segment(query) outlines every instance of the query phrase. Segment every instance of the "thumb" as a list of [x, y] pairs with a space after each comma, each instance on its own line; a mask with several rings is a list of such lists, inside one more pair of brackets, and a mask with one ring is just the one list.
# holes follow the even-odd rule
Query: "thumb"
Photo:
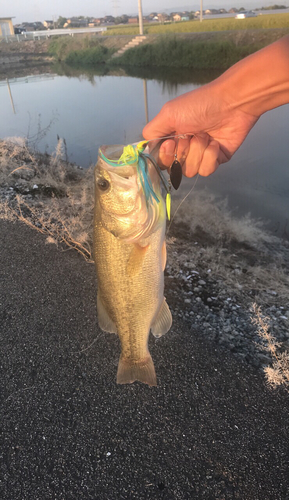
[[143, 136], [146, 140], [150, 140], [160, 138], [168, 135], [172, 135], [175, 131], [170, 124], [170, 121], [168, 115], [165, 110], [165, 105], [158, 114], [144, 127], [143, 132]]

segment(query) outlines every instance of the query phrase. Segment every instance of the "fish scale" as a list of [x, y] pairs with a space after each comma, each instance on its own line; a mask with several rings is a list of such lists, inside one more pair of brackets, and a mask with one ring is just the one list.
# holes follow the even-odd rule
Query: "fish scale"
[[[121, 352], [117, 376], [117, 383], [130, 383], [136, 380], [152, 385], [156, 385], [155, 369], [148, 348], [148, 340], [150, 329], [158, 337], [169, 330], [172, 322], [171, 314], [164, 298], [165, 235], [165, 213], [164, 202], [161, 196], [159, 203], [154, 200], [149, 214], [142, 190], [137, 181], [136, 167], [132, 166], [129, 176], [123, 177], [121, 168], [117, 169], [120, 179], [117, 174], [110, 175], [110, 169], [106, 167], [104, 160], [98, 160], [95, 171], [94, 252], [98, 283], [98, 313], [99, 325], [103, 330], [118, 333], [121, 345]], [[160, 195], [159, 178], [152, 167], [149, 172], [154, 190]], [[126, 211], [126, 200], [130, 207], [135, 196], [134, 210]], [[104, 191], [105, 181], [110, 185]], [[146, 222], [151, 231], [146, 231]], [[141, 221], [141, 231], [138, 225]]]

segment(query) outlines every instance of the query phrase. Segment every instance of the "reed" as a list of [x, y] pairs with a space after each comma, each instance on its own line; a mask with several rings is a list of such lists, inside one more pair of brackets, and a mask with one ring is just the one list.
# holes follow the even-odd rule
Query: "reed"
[[110, 57], [113, 51], [110, 50], [106, 47], [100, 45], [98, 46], [80, 50], [76, 50], [69, 53], [65, 58], [64, 62], [72, 66], [89, 66], [106, 62]]
[[77, 51], [92, 51], [92, 53], [98, 54], [100, 58], [105, 52], [103, 45], [100, 42], [94, 35], [88, 35], [84, 37], [80, 36], [74, 37], [55, 37], [50, 43], [48, 50], [48, 52], [52, 55], [59, 61], [64, 61], [72, 54]]
[[156, 43], [150, 44], [145, 44], [135, 48], [127, 50], [122, 56], [114, 59], [110, 62], [117, 64], [142, 67], [148, 66], [184, 68], [203, 69], [226, 69], [240, 60], [245, 57], [260, 49], [262, 45], [258, 44], [237, 46], [232, 42], [227, 41], [205, 42], [200, 42], [172, 37], [162, 37]]

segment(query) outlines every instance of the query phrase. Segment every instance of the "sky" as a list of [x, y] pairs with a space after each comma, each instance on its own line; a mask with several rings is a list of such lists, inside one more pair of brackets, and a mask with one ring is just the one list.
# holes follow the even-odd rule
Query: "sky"
[[[106, 15], [111, 15], [115, 16], [125, 14], [131, 15], [137, 14], [138, 6], [138, 0], [38, 0], [1, 0], [0, 5], [0, 17], [15, 17], [13, 23], [18, 24], [22, 22], [30, 22], [56, 19], [60, 16], [69, 17], [81, 15], [85, 16], [102, 17]], [[196, 10], [199, 6], [199, 2], [195, 0], [187, 1], [189, 0], [142, 0], [143, 10], [144, 15], [154, 11], [163, 12], [182, 10]], [[271, 0], [203, 0], [203, 8], [222, 8], [240, 7], [251, 8], [269, 5]]]

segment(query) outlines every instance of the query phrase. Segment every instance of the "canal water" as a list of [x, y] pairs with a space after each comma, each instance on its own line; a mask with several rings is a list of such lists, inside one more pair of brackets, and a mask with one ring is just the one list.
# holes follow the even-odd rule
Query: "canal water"
[[[69, 69], [69, 75], [61, 70], [62, 74], [52, 73], [9, 79], [9, 89], [6, 81], [0, 81], [0, 98], [1, 108], [0, 137], [26, 137], [41, 151], [53, 152], [57, 143], [57, 135], [66, 140], [69, 159], [84, 168], [96, 162], [98, 147], [103, 144], [125, 144], [141, 140], [141, 133], [147, 118], [151, 119], [161, 108], [166, 101], [198, 87], [217, 76], [217, 74], [184, 72], [162, 75], [156, 73], [139, 76], [127, 76], [123, 74], [104, 75], [75, 73]], [[215, 174], [207, 178], [199, 177], [195, 190], [206, 190], [220, 199], [227, 198], [229, 207], [237, 217], [249, 213], [255, 218], [261, 218], [267, 225], [269, 229], [279, 235], [288, 237], [289, 231], [289, 174], [289, 104], [276, 109], [262, 116], [241, 147], [230, 162], [221, 166]], [[193, 184], [193, 180], [187, 179], [182, 184], [181, 197], [185, 194]], [[144, 103], [147, 94], [147, 109]]]

